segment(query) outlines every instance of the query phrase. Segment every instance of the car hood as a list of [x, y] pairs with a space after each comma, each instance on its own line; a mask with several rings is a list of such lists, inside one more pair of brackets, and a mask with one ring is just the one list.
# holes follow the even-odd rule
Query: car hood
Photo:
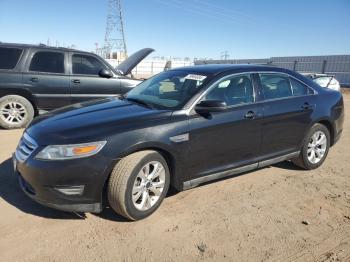
[[52, 111], [36, 118], [32, 122], [25, 132], [35, 140], [39, 145], [80, 143], [93, 141], [104, 140], [110, 135], [120, 132], [126, 132], [135, 128], [148, 126], [153, 121], [170, 117], [172, 112], [168, 110], [157, 110], [148, 108], [125, 100], [121, 100], [115, 97], [105, 99], [91, 101], [75, 104]]
[[151, 48], [145, 48], [138, 51], [130, 56], [124, 61], [116, 67], [116, 69], [121, 75], [125, 76], [131, 73], [132, 70], [146, 57], [155, 50]]

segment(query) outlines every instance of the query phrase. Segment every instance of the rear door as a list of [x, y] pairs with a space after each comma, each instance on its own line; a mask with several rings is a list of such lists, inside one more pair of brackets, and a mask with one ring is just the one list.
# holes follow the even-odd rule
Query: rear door
[[67, 66], [67, 54], [63, 51], [44, 49], [31, 49], [23, 75], [23, 83], [34, 95], [39, 109], [50, 110], [71, 104], [70, 93], [70, 81]]
[[103, 69], [111, 70], [102, 59], [96, 56], [84, 53], [74, 52], [70, 52], [71, 70], [70, 82], [72, 99], [73, 103], [80, 102], [87, 100], [100, 98], [117, 95], [121, 93], [120, 86], [120, 79], [115, 75], [110, 78], [103, 78], [99, 76], [99, 72]]
[[302, 141], [309, 127], [311, 120], [311, 115], [315, 108], [315, 97], [313, 94], [314, 91], [295, 78], [286, 74], [278, 73], [259, 73], [260, 84], [264, 98], [263, 106], [264, 114], [264, 118], [262, 132], [262, 136], [261, 153], [264, 158], [268, 158], [294, 152], [300, 150]]

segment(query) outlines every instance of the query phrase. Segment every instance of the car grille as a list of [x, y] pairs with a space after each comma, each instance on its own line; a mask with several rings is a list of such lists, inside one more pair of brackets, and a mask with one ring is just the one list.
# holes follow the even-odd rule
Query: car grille
[[15, 155], [18, 161], [24, 162], [33, 152], [37, 147], [37, 145], [35, 141], [26, 133], [24, 133], [18, 145], [16, 150]]

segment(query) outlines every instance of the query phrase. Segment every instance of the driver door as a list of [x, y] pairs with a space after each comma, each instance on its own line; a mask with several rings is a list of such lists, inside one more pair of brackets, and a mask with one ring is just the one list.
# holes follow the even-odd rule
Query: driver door
[[189, 173], [192, 174], [192, 179], [250, 164], [255, 163], [260, 151], [262, 123], [262, 118], [263, 114], [262, 107], [259, 103], [255, 103], [255, 92], [250, 74], [242, 74], [225, 77], [212, 88], [209, 91], [201, 100], [216, 100], [225, 101], [228, 107], [226, 111], [220, 112], [213, 112], [208, 115], [204, 116], [194, 112], [190, 115], [189, 124], [190, 132]]
[[121, 81], [115, 75], [110, 78], [103, 78], [99, 76], [100, 69], [105, 69], [110, 70], [110, 68], [100, 59], [96, 56], [87, 54], [86, 53], [70, 52], [71, 69], [70, 82], [72, 102], [76, 103], [88, 100], [113, 96], [117, 95], [121, 93], [120, 87]]

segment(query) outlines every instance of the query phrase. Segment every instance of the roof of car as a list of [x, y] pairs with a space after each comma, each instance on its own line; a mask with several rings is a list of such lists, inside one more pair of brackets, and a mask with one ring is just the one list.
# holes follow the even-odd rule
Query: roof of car
[[172, 69], [175, 70], [192, 71], [194, 72], [208, 74], [216, 74], [221, 73], [227, 71], [237, 71], [241, 70], [245, 71], [247, 70], [256, 71], [260, 70], [267, 71], [271, 70], [274, 71], [285, 71], [284, 69], [269, 65], [246, 64], [207, 64], [205, 65], [198, 65], [185, 67], [177, 68]]
[[8, 43], [0, 42], [0, 46], [7, 47], [27, 48], [39, 48], [48, 49], [57, 50], [74, 51], [85, 52], [87, 51], [82, 51], [75, 49], [63, 47], [60, 47], [48, 46], [44, 44], [36, 44], [38, 45], [30, 44], [24, 44], [12, 43]]

